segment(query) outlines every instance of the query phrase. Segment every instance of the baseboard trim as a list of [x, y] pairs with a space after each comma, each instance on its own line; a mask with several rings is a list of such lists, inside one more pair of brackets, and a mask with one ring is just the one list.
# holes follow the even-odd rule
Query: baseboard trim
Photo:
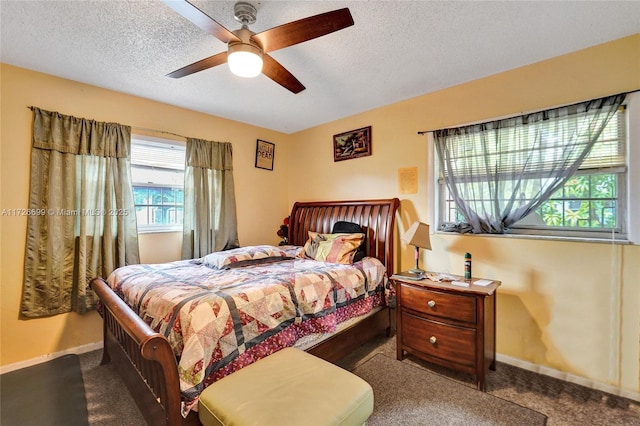
[[568, 373], [557, 370], [552, 368], [531, 363], [523, 360], [500, 354], [496, 354], [496, 360], [500, 362], [554, 378], [611, 394], [640, 402], [640, 393], [618, 388], [614, 386], [606, 384]]
[[28, 367], [46, 362], [64, 355], [73, 354], [77, 354], [77, 355], [101, 349], [103, 346], [103, 342], [102, 341], [79, 346], [72, 348], [38, 357], [8, 365], [0, 366], [0, 374], [2, 374]]

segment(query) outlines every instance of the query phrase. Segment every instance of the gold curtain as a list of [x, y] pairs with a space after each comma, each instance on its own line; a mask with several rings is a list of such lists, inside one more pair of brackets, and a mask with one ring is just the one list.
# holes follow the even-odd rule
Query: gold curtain
[[43, 110], [33, 107], [33, 135], [31, 161], [31, 184], [26, 248], [24, 283], [21, 307], [21, 314], [26, 317], [41, 317], [74, 311], [81, 313], [94, 308], [98, 299], [87, 284], [95, 276], [106, 276], [118, 267], [139, 262], [137, 231], [130, 172], [130, 127], [114, 123], [103, 123]]
[[215, 251], [238, 247], [236, 204], [235, 199], [232, 160], [232, 144], [227, 142], [217, 142], [188, 138], [186, 148], [184, 215], [182, 259], [198, 258]]

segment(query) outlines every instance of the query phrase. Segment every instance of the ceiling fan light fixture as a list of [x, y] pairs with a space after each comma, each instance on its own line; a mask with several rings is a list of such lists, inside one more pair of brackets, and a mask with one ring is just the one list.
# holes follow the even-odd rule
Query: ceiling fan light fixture
[[308, 17], [269, 29], [256, 34], [248, 26], [256, 22], [257, 8], [251, 4], [242, 0], [234, 5], [234, 18], [243, 25], [235, 31], [230, 31], [188, 1], [161, 0], [168, 6], [194, 24], [215, 37], [220, 41], [227, 44], [227, 50], [193, 63], [166, 75], [172, 78], [179, 78], [226, 63], [234, 75], [249, 78], [254, 77], [262, 73], [267, 77], [291, 92], [296, 94], [305, 89], [304, 85], [282, 65], [269, 54], [271, 52], [317, 38], [354, 25], [353, 18], [348, 8], [344, 8]]
[[242, 43], [230, 43], [228, 50], [228, 64], [232, 73], [238, 76], [246, 78], [252, 78], [258, 76], [262, 72], [263, 62], [261, 49], [251, 44], [240, 42]]

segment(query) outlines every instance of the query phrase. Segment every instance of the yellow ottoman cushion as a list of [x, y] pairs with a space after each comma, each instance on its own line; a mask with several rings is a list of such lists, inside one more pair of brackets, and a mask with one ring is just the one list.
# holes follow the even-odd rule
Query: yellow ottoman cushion
[[212, 384], [201, 393], [199, 401], [199, 418], [204, 426], [223, 425], [227, 426], [236, 425], [276, 425], [280, 426], [289, 425], [323, 426], [328, 425], [363, 425], [372, 412], [374, 400], [372, 388], [367, 382], [355, 375], [326, 361], [294, 348], [286, 348], [256, 362]]

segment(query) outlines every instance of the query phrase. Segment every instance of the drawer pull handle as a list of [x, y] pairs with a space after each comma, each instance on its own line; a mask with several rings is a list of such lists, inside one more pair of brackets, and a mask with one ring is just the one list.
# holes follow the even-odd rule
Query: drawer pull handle
[[437, 340], [437, 339], [435, 336], [431, 336], [429, 339], [430, 343], [435, 344], [436, 344]]
[[434, 308], [436, 306], [436, 302], [433, 300], [429, 300], [427, 304], [430, 308]]

